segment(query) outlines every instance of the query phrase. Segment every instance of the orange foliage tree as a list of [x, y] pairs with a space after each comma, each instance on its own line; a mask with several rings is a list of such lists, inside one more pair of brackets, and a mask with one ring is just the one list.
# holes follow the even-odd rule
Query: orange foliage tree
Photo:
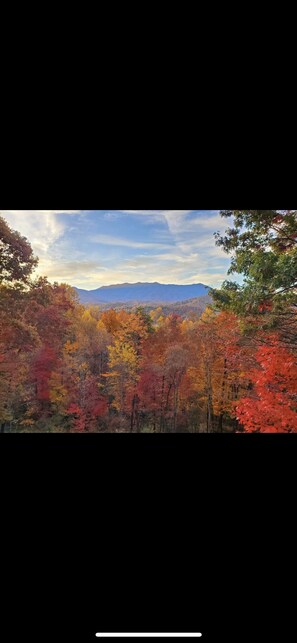
[[256, 355], [257, 368], [253, 369], [247, 373], [252, 385], [250, 396], [242, 398], [236, 406], [237, 417], [243, 426], [246, 432], [297, 432], [297, 369], [296, 356], [280, 343], [278, 335], [273, 334], [265, 338], [265, 344], [258, 348]]

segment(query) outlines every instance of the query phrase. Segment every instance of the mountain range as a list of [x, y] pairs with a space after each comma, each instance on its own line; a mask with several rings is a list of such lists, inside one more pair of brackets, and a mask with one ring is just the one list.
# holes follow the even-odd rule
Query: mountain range
[[134, 284], [126, 283], [102, 287], [92, 290], [87, 290], [76, 288], [75, 289], [82, 304], [111, 304], [120, 302], [123, 303], [137, 303], [154, 302], [159, 303], [166, 302], [170, 303], [179, 302], [207, 295], [209, 287], [201, 283], [187, 285], [165, 284], [161, 284], [157, 282], [151, 283], [144, 282], [144, 283], [139, 282]]

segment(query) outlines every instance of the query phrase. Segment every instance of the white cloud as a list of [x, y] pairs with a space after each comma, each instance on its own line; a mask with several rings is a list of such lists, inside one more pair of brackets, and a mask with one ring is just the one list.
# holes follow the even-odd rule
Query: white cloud
[[72, 280], [74, 275], [79, 274], [79, 270], [75, 270], [75, 263], [72, 261], [72, 267], [73, 271], [71, 272], [71, 261], [67, 267], [67, 263], [57, 260], [55, 251], [57, 242], [62, 238], [67, 227], [61, 216], [62, 214], [73, 215], [82, 214], [81, 210], [7, 210], [0, 212], [0, 215], [4, 217], [12, 228], [28, 239], [35, 254], [39, 259], [39, 263], [36, 270], [36, 274], [48, 276], [52, 281]]
[[164, 220], [167, 224], [169, 230], [174, 240], [178, 241], [188, 233], [192, 233], [197, 235], [199, 231], [214, 231], [225, 226], [224, 224], [218, 210], [200, 211], [197, 217], [192, 217], [188, 216], [196, 212], [195, 210], [123, 210], [120, 212], [149, 218], [153, 217], [159, 221]]
[[57, 215], [57, 211], [27, 211], [2, 211], [1, 214], [8, 222], [11, 227], [17, 230], [24, 236], [28, 238], [35, 252], [40, 255], [46, 254], [51, 246], [64, 234], [65, 227]]
[[[135, 217], [135, 226], [143, 231], [142, 223], [149, 224], [148, 234], [143, 234], [143, 240], [137, 240], [106, 234], [99, 234], [94, 224], [94, 217], [89, 217], [95, 234], [89, 237], [88, 252], [82, 252], [78, 237], [72, 236], [72, 216], [80, 219], [92, 211], [72, 210], [56, 210], [22, 211], [13, 210], [0, 212], [12, 227], [28, 238], [39, 261], [38, 274], [47, 275], [51, 281], [65, 281], [71, 284], [89, 289], [125, 281], [160, 281], [164, 283], [195, 283], [199, 281], [208, 285], [217, 286], [226, 276], [229, 261], [223, 250], [215, 245], [213, 233], [218, 230], [223, 231], [227, 226], [220, 216], [218, 211], [170, 210], [134, 210], [96, 211], [98, 217], [105, 221], [105, 229], [108, 233], [108, 224], [129, 215]], [[108, 250], [98, 249], [94, 242], [108, 246]], [[129, 249], [138, 249], [140, 254], [129, 253]], [[129, 238], [129, 226], [124, 234]], [[69, 218], [61, 215], [70, 215]]]
[[172, 247], [171, 245], [151, 242], [141, 242], [122, 238], [104, 234], [100, 234], [90, 238], [91, 243], [95, 241], [101, 244], [106, 245], [115, 246], [119, 246], [131, 248], [148, 249], [167, 249]]

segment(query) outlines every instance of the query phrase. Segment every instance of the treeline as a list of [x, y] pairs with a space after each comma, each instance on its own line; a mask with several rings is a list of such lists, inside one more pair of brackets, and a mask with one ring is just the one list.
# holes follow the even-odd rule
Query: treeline
[[[232, 242], [233, 270], [241, 268], [236, 261], [237, 251], [243, 263], [245, 248], [250, 257], [240, 270], [246, 271], [247, 281], [241, 288], [228, 281], [220, 291], [213, 291], [214, 305], [207, 308], [199, 318], [184, 319], [175, 314], [166, 315], [160, 307], [148, 312], [140, 307], [134, 310], [103, 310], [96, 306], [84, 307], [78, 302], [75, 291], [65, 284], [51, 284], [44, 278], [33, 281], [30, 275], [37, 262], [29, 243], [0, 219], [0, 432], [62, 431], [67, 432], [186, 432], [297, 431], [297, 329], [295, 295], [295, 282], [289, 287], [294, 274], [295, 238], [289, 243], [291, 228], [296, 219], [295, 213], [271, 214], [268, 221], [267, 211], [232, 211], [237, 227], [231, 229], [226, 238], [219, 237], [217, 241], [229, 252], [229, 236]], [[273, 256], [290, 255], [284, 286], [274, 279], [277, 262], [267, 258], [271, 249]], [[256, 228], [262, 215], [267, 225], [279, 216], [275, 225], [288, 240], [278, 249], [276, 232], [267, 240], [264, 227]], [[258, 252], [262, 255], [263, 274], [251, 276], [254, 261], [260, 261]]]
[[[144, 303], [140, 302], [118, 303], [116, 302], [112, 304], [112, 308], [116, 311], [125, 310], [129, 312], [133, 312], [139, 307], [141, 307], [145, 313], [149, 314], [157, 309], [160, 313], [160, 315], [168, 316], [172, 314], [177, 315], [183, 319], [188, 318], [195, 319], [199, 318], [205, 309], [212, 304], [212, 299], [207, 295], [203, 295], [196, 298], [186, 300], [179, 302], [170, 303], [158, 302], [148, 302]], [[111, 304], [101, 303], [99, 304], [101, 312], [111, 309]]]

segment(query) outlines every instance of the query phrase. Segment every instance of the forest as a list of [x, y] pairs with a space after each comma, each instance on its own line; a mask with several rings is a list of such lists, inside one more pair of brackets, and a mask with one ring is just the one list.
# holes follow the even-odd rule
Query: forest
[[225, 281], [220, 289], [210, 291], [211, 301], [201, 314], [186, 316], [169, 313], [160, 306], [148, 312], [140, 306], [128, 310], [81, 305], [74, 289], [66, 284], [50, 283], [46, 277], [33, 278], [37, 262], [29, 241], [10, 228], [4, 218], [0, 217], [0, 432], [63, 432], [208, 433], [297, 432], [297, 211], [245, 210], [230, 210], [221, 212], [223, 228], [229, 218], [231, 224], [223, 235], [216, 233], [214, 242], [230, 255], [230, 274], [242, 275], [241, 281]]

